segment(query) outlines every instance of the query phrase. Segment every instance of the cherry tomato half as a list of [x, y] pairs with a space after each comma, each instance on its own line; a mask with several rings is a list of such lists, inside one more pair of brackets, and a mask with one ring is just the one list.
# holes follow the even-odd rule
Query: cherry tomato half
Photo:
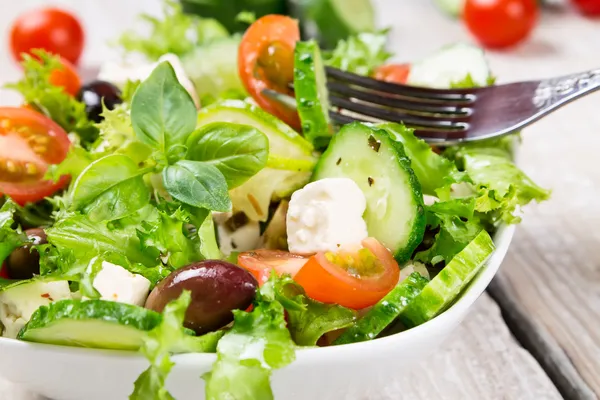
[[375, 69], [373, 76], [376, 79], [387, 82], [399, 84], [406, 84], [410, 71], [410, 64], [404, 63], [402, 64], [388, 64], [382, 65]]
[[538, 7], [537, 0], [467, 0], [465, 6], [463, 17], [468, 28], [471, 32], [484, 46], [492, 48], [499, 48], [511, 46], [523, 40], [528, 37], [534, 27], [537, 20], [538, 12]]
[[571, 0], [583, 14], [591, 16], [600, 16], [600, 0]]
[[254, 275], [260, 285], [264, 284], [269, 278], [273, 270], [279, 275], [286, 274], [290, 274], [293, 278], [296, 274], [304, 265], [308, 261], [307, 257], [302, 256], [279, 250], [270, 250], [261, 249], [252, 251], [240, 253], [238, 257], [238, 264]]
[[58, 164], [64, 160], [70, 147], [70, 142], [65, 131], [56, 123], [42, 114], [27, 108], [0, 107], [0, 192], [7, 195], [20, 205], [41, 200], [46, 197], [65, 187], [69, 181], [69, 176], [63, 176], [56, 182], [43, 179], [49, 164]]
[[67, 93], [75, 97], [81, 87], [81, 80], [74, 66], [68, 61], [64, 59], [61, 59], [62, 68], [52, 71], [51, 75], [49, 80], [52, 85], [62, 87], [65, 91]]
[[309, 297], [325, 303], [333, 303], [355, 309], [361, 309], [374, 305], [380, 300], [398, 283], [400, 272], [398, 265], [390, 251], [373, 238], [367, 238], [361, 243], [370, 253], [370, 266], [366, 270], [359, 265], [355, 268], [343, 268], [338, 261], [351, 257], [357, 259], [360, 263], [361, 257], [351, 254], [340, 253], [331, 257], [331, 253], [318, 253], [310, 258], [295, 276], [294, 280], [303, 287]]
[[58, 55], [76, 65], [84, 48], [84, 31], [78, 19], [66, 11], [56, 8], [49, 7], [36, 9], [26, 12], [17, 18], [11, 28], [10, 37], [11, 48], [13, 56], [17, 61], [21, 61], [21, 53], [31, 53], [32, 49], [43, 49], [50, 53]]
[[281, 15], [266, 15], [253, 23], [246, 31], [239, 46], [238, 57], [239, 74], [246, 89], [260, 107], [279, 118], [293, 127], [299, 128], [300, 124], [297, 112], [263, 95], [262, 91], [268, 88], [288, 95], [293, 93], [289, 85], [293, 80], [294, 51], [296, 43], [300, 38], [297, 20]]

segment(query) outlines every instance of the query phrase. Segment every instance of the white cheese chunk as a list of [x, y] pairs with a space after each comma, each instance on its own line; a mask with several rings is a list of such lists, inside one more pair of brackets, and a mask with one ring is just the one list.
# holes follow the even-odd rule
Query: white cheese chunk
[[342, 247], [358, 246], [368, 235], [366, 224], [362, 217], [366, 207], [366, 200], [364, 194], [355, 182], [347, 178], [326, 178], [309, 184], [294, 193], [291, 198], [286, 220], [289, 250], [294, 253], [307, 254], [323, 251], [335, 251]]
[[112, 301], [136, 305], [143, 306], [148, 296], [151, 283], [148, 279], [138, 274], [135, 274], [118, 265], [103, 261], [102, 268], [95, 276], [93, 282], [93, 286], [100, 294], [102, 300]]
[[226, 223], [228, 219], [232, 217], [232, 213], [213, 213], [213, 217], [217, 227], [217, 231], [219, 242], [219, 247], [222, 253], [227, 256], [236, 251], [238, 252], [256, 249], [260, 240], [260, 226], [258, 221], [249, 221], [244, 225], [233, 231], [229, 229]]
[[0, 322], [4, 328], [3, 336], [11, 338], [15, 338], [24, 325], [28, 322], [32, 315], [39, 307], [44, 306], [56, 301], [72, 298], [71, 297], [68, 281], [55, 281], [51, 282], [33, 281], [6, 290], [0, 293]]
[[157, 65], [164, 61], [168, 61], [173, 68], [179, 82], [188, 92], [194, 101], [197, 108], [199, 107], [199, 99], [194, 85], [187, 75], [179, 58], [175, 55], [170, 53], [162, 56], [156, 63], [150, 64], [135, 64], [135, 65], [112, 62], [106, 62], [101, 67], [98, 75], [98, 79], [110, 82], [117, 86], [122, 87], [126, 84], [128, 80], [135, 81], [143, 81], [150, 75]]

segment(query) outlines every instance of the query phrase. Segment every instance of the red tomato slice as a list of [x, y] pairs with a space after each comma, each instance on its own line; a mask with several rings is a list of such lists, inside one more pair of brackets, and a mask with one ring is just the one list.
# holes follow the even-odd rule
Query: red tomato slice
[[528, 37], [534, 27], [537, 20], [538, 10], [538, 4], [537, 0], [467, 0], [465, 6], [463, 17], [468, 28], [471, 32], [485, 47], [500, 48], [513, 45]]
[[43, 115], [28, 108], [0, 107], [0, 192], [7, 195], [20, 205], [30, 202], [35, 202], [53, 194], [67, 185], [69, 181], [69, 176], [63, 176], [56, 182], [42, 179], [50, 164], [58, 164], [64, 160], [70, 147], [70, 142], [65, 131], [55, 122]]
[[12, 53], [15, 60], [20, 61], [22, 53], [31, 53], [32, 49], [43, 49], [50, 53], [58, 55], [76, 65], [84, 48], [84, 32], [81, 24], [75, 16], [63, 10], [56, 8], [48, 7], [36, 9], [26, 12], [18, 17], [13, 24], [10, 33], [10, 40]]
[[52, 71], [51, 75], [49, 80], [52, 85], [62, 87], [65, 91], [67, 93], [75, 97], [81, 87], [81, 80], [74, 66], [68, 61], [64, 59], [61, 59], [62, 69]]
[[[374, 305], [380, 300], [398, 283], [400, 272], [398, 265], [390, 251], [373, 238], [367, 238], [362, 243], [365, 249], [368, 249], [373, 257], [374, 262], [367, 271], [361, 271], [360, 264], [351, 272], [347, 269], [339, 265], [334, 261], [356, 256], [356, 254], [340, 253], [331, 257], [332, 253], [318, 253], [310, 258], [295, 276], [294, 280], [304, 288], [308, 296], [316, 300], [326, 303], [333, 303], [354, 309], [361, 309]], [[356, 260], [362, 260], [358, 256]]]
[[291, 95], [293, 93], [289, 85], [293, 80], [294, 51], [296, 43], [300, 38], [297, 20], [281, 15], [266, 15], [253, 23], [246, 31], [239, 46], [238, 57], [239, 74], [247, 91], [262, 108], [295, 128], [300, 128], [300, 122], [297, 112], [263, 95], [262, 91], [267, 88]]
[[387, 82], [399, 84], [406, 84], [410, 71], [410, 64], [404, 63], [402, 64], [387, 64], [380, 66], [376, 68], [373, 74], [373, 78]]
[[238, 264], [254, 275], [260, 285], [264, 284], [270, 277], [271, 271], [275, 271], [278, 275], [289, 274], [293, 277], [304, 265], [309, 258], [302, 256], [279, 250], [272, 250], [260, 249], [239, 254], [238, 259]]

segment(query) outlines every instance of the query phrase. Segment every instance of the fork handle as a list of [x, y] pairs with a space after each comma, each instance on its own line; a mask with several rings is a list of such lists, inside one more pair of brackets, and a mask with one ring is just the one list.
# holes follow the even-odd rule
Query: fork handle
[[552, 78], [540, 81], [534, 95], [533, 102], [539, 109], [556, 108], [589, 93], [600, 89], [600, 69], [596, 69], [585, 72], [573, 74], [560, 77]]

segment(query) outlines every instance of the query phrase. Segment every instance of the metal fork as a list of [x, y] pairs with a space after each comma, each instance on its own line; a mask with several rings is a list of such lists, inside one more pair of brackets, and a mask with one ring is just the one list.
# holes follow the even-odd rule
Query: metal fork
[[[391, 121], [403, 123], [414, 128], [416, 135], [431, 143], [444, 146], [466, 141], [472, 141], [497, 137], [519, 130], [547, 115], [569, 102], [600, 89], [600, 69], [543, 80], [512, 83], [479, 88], [445, 90], [408, 86], [385, 82], [333, 68], [327, 67], [327, 84], [331, 106], [330, 116], [333, 121], [343, 124], [354, 121], [371, 122]], [[290, 106], [295, 107], [293, 98], [267, 89], [264, 94]]]

